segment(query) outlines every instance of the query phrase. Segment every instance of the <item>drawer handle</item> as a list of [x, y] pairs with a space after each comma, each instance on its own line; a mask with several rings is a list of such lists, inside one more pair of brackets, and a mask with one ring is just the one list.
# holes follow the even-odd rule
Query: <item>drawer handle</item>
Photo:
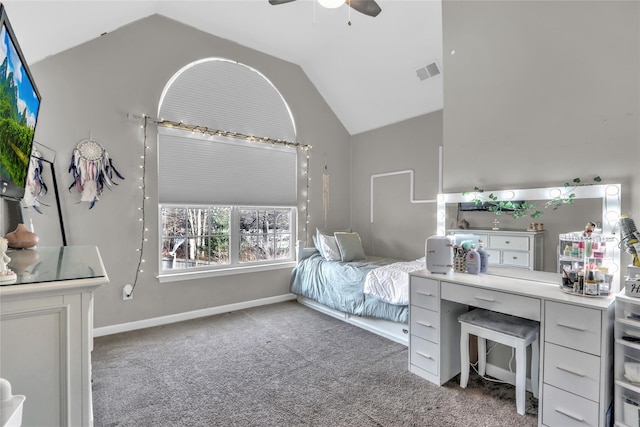
[[555, 411], [561, 414], [580, 422], [584, 422], [585, 421], [584, 418], [581, 417], [570, 413], [562, 409], [560, 409], [556, 408]]
[[428, 354], [422, 353], [424, 352], [417, 351], [416, 354], [417, 354], [431, 360], [434, 360], [433, 357]]
[[519, 258], [517, 256], [513, 256], [512, 258], [513, 260], [517, 260]]
[[431, 296], [430, 297], [434, 295], [431, 293], [426, 292], [422, 292], [418, 291], [417, 293], [421, 295], [427, 296]]
[[510, 244], [511, 242], [507, 240], [506, 239], [505, 244]]
[[557, 325], [563, 327], [583, 332], [587, 330], [584, 328], [579, 327], [558, 322]]
[[491, 302], [495, 302], [496, 300], [492, 298], [490, 298], [479, 296], [475, 296], [475, 298], [482, 301]]
[[586, 374], [576, 371], [573, 370], [569, 368], [567, 368], [560, 366], [556, 366], [557, 369], [561, 370], [574, 375], [581, 377], [585, 377], [586, 375]]
[[432, 324], [420, 321], [417, 321], [416, 323], [423, 326], [431, 328], [433, 328], [433, 325]]

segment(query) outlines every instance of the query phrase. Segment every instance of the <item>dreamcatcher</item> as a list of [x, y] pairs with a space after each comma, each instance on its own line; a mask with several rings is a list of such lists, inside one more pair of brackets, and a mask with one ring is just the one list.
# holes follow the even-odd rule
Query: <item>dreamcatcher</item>
[[118, 185], [112, 180], [114, 174], [121, 179], [125, 178], [113, 167], [112, 160], [102, 145], [97, 141], [90, 139], [86, 139], [81, 141], [73, 152], [69, 168], [69, 172], [73, 174], [74, 182], [69, 186], [69, 190], [75, 187], [81, 194], [81, 201], [90, 202], [90, 209], [96, 204], [106, 185], [109, 189], [114, 185]]
[[43, 164], [40, 152], [34, 148], [30, 159], [30, 163], [27, 175], [23, 204], [28, 207], [32, 207], [38, 213], [42, 214], [39, 207], [41, 203], [39, 197], [46, 194], [48, 190], [46, 183], [45, 183], [42, 175], [43, 169]]

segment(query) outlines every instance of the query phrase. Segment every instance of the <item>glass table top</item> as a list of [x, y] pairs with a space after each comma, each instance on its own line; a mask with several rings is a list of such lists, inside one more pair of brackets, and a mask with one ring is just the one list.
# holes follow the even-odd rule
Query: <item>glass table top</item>
[[11, 250], [6, 253], [11, 259], [8, 266], [17, 276], [15, 281], [6, 283], [0, 282], [0, 286], [11, 286], [38, 283], [107, 277], [98, 250], [95, 246], [62, 246], [60, 247], [45, 247], [30, 249]]

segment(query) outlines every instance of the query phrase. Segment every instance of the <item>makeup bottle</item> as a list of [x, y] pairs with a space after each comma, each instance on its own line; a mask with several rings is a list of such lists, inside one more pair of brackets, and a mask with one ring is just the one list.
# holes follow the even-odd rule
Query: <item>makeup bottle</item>
[[480, 257], [476, 249], [474, 244], [466, 255], [466, 263], [467, 273], [474, 274], [478, 274], [480, 271]]
[[479, 272], [482, 273], [486, 273], [488, 268], [488, 254], [484, 248], [482, 241], [480, 241], [479, 244], [477, 251], [479, 256], [480, 262], [480, 268]]

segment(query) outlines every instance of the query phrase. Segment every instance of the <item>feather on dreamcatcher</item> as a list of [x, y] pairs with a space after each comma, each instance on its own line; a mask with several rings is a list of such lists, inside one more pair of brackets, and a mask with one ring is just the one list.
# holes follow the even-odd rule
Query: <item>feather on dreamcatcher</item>
[[121, 179], [125, 178], [113, 167], [113, 163], [107, 152], [99, 142], [91, 139], [86, 139], [81, 141], [73, 152], [69, 169], [75, 181], [69, 186], [69, 191], [74, 188], [81, 193], [81, 202], [90, 202], [90, 210], [99, 199], [106, 185], [109, 189], [114, 185], [118, 185], [113, 180], [114, 174]]
[[40, 205], [47, 206], [39, 201], [39, 196], [47, 194], [48, 188], [42, 176], [43, 168], [43, 164], [41, 155], [34, 147], [34, 149], [30, 158], [30, 163], [27, 176], [23, 201], [23, 205], [34, 208], [32, 209], [41, 214]]

